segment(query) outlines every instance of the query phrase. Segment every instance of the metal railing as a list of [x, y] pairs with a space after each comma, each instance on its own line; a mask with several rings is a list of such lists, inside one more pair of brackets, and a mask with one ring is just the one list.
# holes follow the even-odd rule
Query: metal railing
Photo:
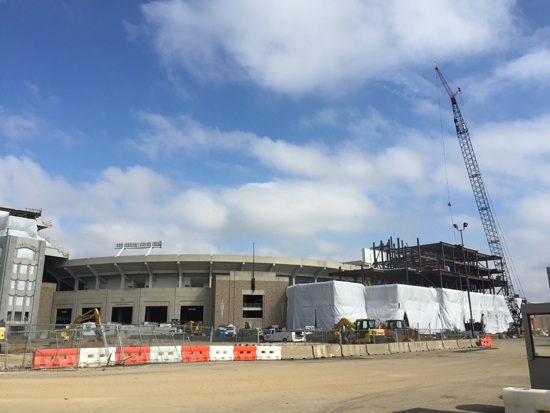
[[[64, 360], [73, 357], [79, 360], [83, 349], [105, 349], [108, 357], [106, 365], [115, 365], [124, 364], [124, 360], [119, 356], [125, 352], [124, 347], [159, 349], [174, 348], [173, 354], [179, 354], [184, 346], [213, 346], [256, 345], [260, 343], [260, 332], [256, 329], [239, 329], [236, 333], [232, 333], [223, 328], [181, 326], [177, 327], [150, 325], [126, 325], [110, 324], [99, 327], [92, 323], [86, 323], [71, 329], [66, 325], [36, 324], [28, 325], [6, 325], [4, 340], [0, 340], [0, 370], [17, 370], [38, 368], [42, 367], [34, 359], [37, 350], [42, 350], [53, 358], [52, 364], [58, 363], [61, 367]], [[467, 332], [434, 329], [405, 331], [399, 330], [386, 330], [384, 336], [376, 336], [372, 342], [379, 343], [415, 341], [452, 340], [471, 337]], [[337, 343], [342, 344], [365, 343], [365, 340], [357, 340], [360, 332], [350, 331], [351, 334], [341, 334], [337, 341], [328, 332], [321, 329], [304, 331], [306, 342], [287, 343], [291, 345], [303, 345]], [[65, 368], [78, 369], [80, 363], [76, 362]], [[340, 337], [347, 338], [340, 342]], [[112, 348], [118, 349], [113, 353]], [[277, 345], [283, 343], [271, 343]]]
[[[123, 325], [111, 324], [98, 327], [92, 323], [86, 323], [70, 329], [68, 325], [35, 324], [17, 325], [6, 325], [4, 340], [0, 340], [0, 369], [7, 370], [15, 370], [36, 368], [33, 358], [36, 350], [53, 350], [54, 358], [56, 363], [69, 357], [66, 353], [68, 349], [76, 349], [74, 356], [78, 358], [82, 349], [97, 348], [149, 347], [151, 348], [172, 346], [179, 350], [183, 346], [252, 345], [259, 343], [259, 332], [255, 329], [248, 330], [244, 329], [238, 330], [235, 334], [229, 333], [224, 329], [220, 329], [209, 327], [162, 327], [154, 325]], [[111, 365], [117, 365], [115, 355], [111, 354]], [[78, 369], [78, 363], [67, 368]]]

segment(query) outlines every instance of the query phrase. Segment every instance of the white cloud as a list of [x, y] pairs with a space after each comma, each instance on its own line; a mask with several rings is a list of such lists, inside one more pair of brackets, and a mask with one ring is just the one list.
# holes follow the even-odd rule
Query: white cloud
[[130, 141], [130, 145], [135, 147], [152, 159], [157, 159], [159, 154], [168, 155], [176, 151], [184, 150], [189, 151], [194, 150], [228, 149], [242, 147], [253, 135], [237, 131], [230, 133], [222, 133], [217, 129], [208, 129], [201, 126], [189, 116], [184, 115], [173, 118], [167, 117], [149, 112], [142, 111], [138, 114], [139, 118], [148, 124], [151, 130], [151, 132], [141, 133], [139, 143], [134, 140]]
[[7, 114], [0, 106], [0, 132], [1, 136], [10, 140], [14, 141], [29, 140], [40, 136], [41, 132], [41, 123], [40, 119], [33, 116], [24, 116], [12, 114]]
[[498, 79], [507, 79], [514, 82], [525, 82], [525, 81], [549, 84], [550, 80], [550, 50], [546, 49], [537, 49], [531, 51], [524, 55], [516, 59], [510, 61], [501, 67], [497, 68], [495, 72], [495, 77]]
[[[408, 242], [429, 233], [430, 239], [421, 238], [421, 242], [433, 242], [452, 237], [446, 206], [447, 200], [439, 137], [432, 138], [413, 130], [398, 128], [393, 132], [400, 136], [391, 147], [375, 151], [364, 150], [362, 140], [339, 142], [337, 149], [314, 143], [298, 145], [242, 132], [224, 132], [214, 128], [205, 128], [188, 117], [170, 118], [154, 115], [155, 129], [147, 135], [148, 144], [159, 149], [165, 144], [172, 145], [162, 149], [177, 156], [190, 148], [207, 152], [216, 150], [237, 151], [255, 159], [272, 171], [272, 176], [264, 181], [233, 186], [201, 187], [191, 182], [178, 182], [177, 186], [165, 175], [140, 166], [123, 169], [111, 167], [101, 172], [93, 182], [72, 184], [51, 175], [29, 159], [12, 157], [0, 158], [0, 204], [22, 208], [42, 207], [56, 224], [50, 231], [53, 242], [72, 246], [73, 256], [108, 255], [112, 253], [112, 243], [127, 239], [164, 239], [166, 247], [161, 253], [234, 253], [220, 248], [227, 242], [242, 239], [268, 240], [263, 250], [277, 256], [298, 256], [334, 260], [353, 258], [350, 249], [357, 248], [357, 237], [365, 237], [364, 245], [372, 241], [371, 233], [383, 232], [384, 236], [399, 235]], [[525, 280], [524, 287], [530, 296], [541, 295], [531, 286], [542, 284], [537, 274], [544, 269], [544, 238], [550, 230], [550, 218], [547, 214], [550, 164], [545, 134], [549, 122], [547, 116], [526, 121], [480, 126], [476, 143], [481, 168], [500, 215], [515, 262]], [[448, 157], [450, 183], [456, 220], [469, 222], [468, 243], [486, 253], [487, 248], [457, 143], [453, 155]], [[470, 211], [458, 209], [460, 204], [472, 204]], [[518, 146], [517, 131], [524, 131]], [[228, 137], [237, 137], [229, 144], [223, 144]]]
[[436, 56], [440, 59], [451, 58], [457, 55], [474, 54], [502, 47], [508, 37], [514, 34], [511, 11], [513, 1], [462, 2], [430, 0], [412, 2], [392, 1], [364, 2], [357, 0], [336, 3], [329, 1], [268, 1], [258, 2], [236, 1], [229, 2], [219, 1], [187, 2], [176, 0], [154, 2], [143, 5], [142, 9], [156, 49], [166, 66], [180, 66], [199, 79], [246, 79], [272, 91], [294, 95], [322, 92], [332, 94], [345, 93], [384, 71], [403, 65], [425, 64]]
[[72, 136], [60, 130], [50, 128], [41, 118], [31, 115], [10, 114], [0, 106], [0, 138], [5, 138], [13, 142], [19, 142], [31, 140], [41, 137], [47, 137], [58, 141], [65, 146], [70, 146], [75, 142]]

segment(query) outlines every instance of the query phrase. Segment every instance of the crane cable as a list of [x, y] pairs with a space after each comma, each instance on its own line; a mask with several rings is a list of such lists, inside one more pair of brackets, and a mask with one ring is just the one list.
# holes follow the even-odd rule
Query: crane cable
[[[437, 76], [437, 73], [435, 73], [435, 81], [438, 94], [438, 101], [440, 120], [441, 139], [442, 143], [444, 163], [446, 182], [447, 191], [448, 199], [448, 203], [450, 218], [452, 226], [454, 227], [454, 220], [452, 210], [452, 206], [450, 196], [450, 192], [448, 174], [445, 148], [444, 139], [443, 129], [442, 114], [439, 89], [439, 84]], [[453, 231], [454, 241], [457, 242], [456, 233], [457, 232]]]

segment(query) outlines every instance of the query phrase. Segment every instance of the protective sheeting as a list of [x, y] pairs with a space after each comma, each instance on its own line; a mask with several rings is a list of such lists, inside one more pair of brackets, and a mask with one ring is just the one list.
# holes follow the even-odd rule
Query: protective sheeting
[[287, 288], [287, 327], [292, 329], [307, 326], [315, 325], [329, 331], [335, 323], [344, 317], [350, 319], [367, 318], [366, 304], [363, 286], [359, 284], [340, 282], [322, 282], [324, 283], [301, 284]]
[[0, 211], [0, 236], [4, 236], [9, 235], [19, 237], [38, 239], [37, 224], [36, 220], [25, 218], [20, 217], [10, 216], [8, 212], [4, 211]]
[[[392, 319], [408, 319], [410, 325], [422, 329], [465, 330], [464, 322], [470, 319], [468, 295], [465, 291], [392, 284], [393, 285], [365, 286], [355, 283], [336, 281], [295, 285], [287, 288], [288, 305], [287, 310], [287, 328], [292, 329], [313, 325], [328, 330], [343, 317], [353, 320], [361, 318], [373, 318], [380, 322]], [[496, 333], [505, 331], [512, 320], [503, 295], [470, 293], [474, 322], [485, 322], [486, 333]]]

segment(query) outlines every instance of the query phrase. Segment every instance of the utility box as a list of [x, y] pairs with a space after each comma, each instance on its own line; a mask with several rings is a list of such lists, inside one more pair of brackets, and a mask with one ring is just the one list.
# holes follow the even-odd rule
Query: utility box
[[529, 371], [532, 389], [537, 389], [550, 390], [550, 380], [549, 376], [550, 368], [550, 303], [527, 303], [522, 306], [522, 321], [524, 329]]

